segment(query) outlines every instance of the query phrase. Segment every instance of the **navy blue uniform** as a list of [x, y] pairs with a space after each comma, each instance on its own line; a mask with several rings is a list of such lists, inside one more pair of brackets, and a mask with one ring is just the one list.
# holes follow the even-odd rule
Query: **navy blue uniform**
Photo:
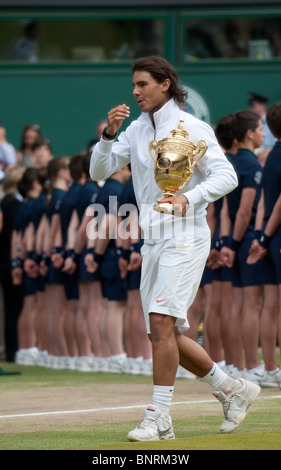
[[[98, 196], [99, 188], [94, 181], [87, 181], [80, 189], [77, 195], [76, 209], [78, 216], [80, 224], [87, 208], [96, 202]], [[79, 259], [79, 263], [78, 270], [79, 281], [93, 281], [100, 280], [99, 272], [90, 273], [86, 270], [85, 261], [85, 257], [87, 253], [87, 247], [85, 246], [83, 250]]]
[[[67, 238], [67, 234], [69, 226], [73, 211], [76, 207], [77, 202], [79, 193], [82, 185], [76, 182], [73, 182], [69, 189], [65, 194], [61, 201], [59, 212], [60, 213], [62, 233], [62, 238], [63, 248], [66, 249]], [[73, 274], [63, 273], [63, 277], [66, 296], [67, 300], [76, 300], [79, 298], [78, 279], [78, 270]]]
[[[103, 296], [109, 300], [116, 301], [126, 300], [127, 296], [126, 281], [120, 277], [120, 272], [118, 264], [118, 257], [115, 240], [111, 239], [109, 242], [104, 258], [100, 266], [100, 271], [102, 286]], [[113, 179], [109, 178], [99, 192], [96, 202], [104, 207], [106, 214], [113, 213], [117, 210], [120, 204], [120, 198], [124, 185]]]
[[[19, 207], [16, 213], [14, 221], [14, 229], [18, 232], [23, 236], [25, 231], [29, 224], [32, 220], [32, 213], [36, 200], [36, 199], [32, 197], [28, 197], [27, 200], [22, 203]], [[37, 278], [31, 278], [24, 272], [22, 287], [21, 291], [23, 296], [35, 295], [37, 290]]]
[[254, 286], [262, 284], [261, 273], [261, 262], [254, 265], [250, 265], [246, 262], [252, 242], [254, 238], [255, 222], [257, 207], [261, 191], [262, 168], [254, 153], [247, 149], [239, 149], [232, 161], [233, 165], [238, 177], [238, 186], [232, 192], [227, 195], [229, 215], [234, 224], [236, 215], [239, 208], [243, 189], [248, 188], [252, 188], [256, 190], [255, 198], [252, 209], [252, 213], [250, 222], [236, 255], [232, 273], [233, 286], [238, 287]]
[[[59, 214], [61, 202], [67, 191], [58, 188], [54, 188], [51, 198], [49, 206], [46, 212], [49, 222], [50, 225], [54, 214]], [[63, 284], [63, 278], [61, 270], [58, 268], [54, 268], [51, 260], [48, 268], [47, 281], [50, 284], [54, 283], [57, 284]]]
[[[276, 142], [268, 156], [263, 170], [262, 185], [264, 193], [264, 223], [266, 224], [271, 214], [275, 204], [281, 192], [281, 142]], [[281, 227], [279, 227], [272, 238], [268, 247], [268, 255], [262, 260], [263, 272], [263, 278], [264, 284], [281, 284], [281, 255], [280, 251], [281, 247]]]
[[61, 201], [59, 210], [61, 221], [62, 235], [63, 243], [63, 247], [65, 247], [67, 242], [67, 233], [70, 222], [74, 208], [76, 208], [77, 203], [78, 199], [78, 195], [82, 186], [81, 184], [74, 182], [69, 189], [65, 194]]
[[[124, 188], [120, 196], [120, 206], [122, 205], [129, 204], [135, 206], [137, 211], [138, 211], [138, 209], [133, 186], [132, 178], [130, 178], [130, 180], [126, 183]], [[140, 285], [141, 275], [141, 269], [140, 269], [136, 271], [132, 271], [128, 272], [126, 280], [127, 282], [127, 289], [130, 290], [139, 289]], [[139, 250], [143, 242], [141, 239], [138, 245], [139, 245]]]
[[[47, 196], [43, 191], [39, 196], [34, 202], [31, 213], [31, 221], [33, 224], [35, 233], [36, 233], [39, 226], [41, 220], [43, 216], [46, 211], [46, 205], [45, 207]], [[40, 273], [35, 280], [37, 290], [40, 291], [44, 291], [45, 289], [45, 279]], [[37, 254], [36, 257], [37, 259]]]

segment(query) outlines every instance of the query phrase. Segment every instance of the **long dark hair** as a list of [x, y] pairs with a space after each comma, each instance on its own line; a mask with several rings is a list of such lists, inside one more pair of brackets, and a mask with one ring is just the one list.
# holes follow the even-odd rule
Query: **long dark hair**
[[159, 83], [161, 83], [168, 78], [170, 80], [170, 84], [169, 91], [170, 95], [180, 107], [184, 106], [186, 104], [187, 96], [187, 91], [183, 87], [179, 85], [178, 80], [178, 76], [175, 70], [172, 66], [166, 59], [156, 56], [147, 56], [136, 60], [132, 67], [132, 74], [136, 71], [144, 71], [149, 72], [154, 79]]

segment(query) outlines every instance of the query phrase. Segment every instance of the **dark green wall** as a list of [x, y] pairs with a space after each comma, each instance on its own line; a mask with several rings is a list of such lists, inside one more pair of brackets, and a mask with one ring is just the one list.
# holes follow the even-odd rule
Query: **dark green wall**
[[[127, 103], [131, 108], [132, 120], [140, 113], [132, 95], [132, 83], [130, 67], [119, 68], [90, 66], [77, 68], [53, 66], [9, 67], [0, 68], [0, 88], [1, 92], [0, 117], [8, 132], [8, 139], [18, 148], [22, 129], [25, 124], [35, 122], [40, 124], [44, 136], [50, 138], [55, 156], [65, 154], [72, 155], [85, 148], [89, 140], [94, 137], [96, 125], [100, 119], [104, 118], [111, 107], [121, 103]], [[200, 64], [187, 66], [178, 70], [180, 81], [198, 92], [204, 99], [208, 106], [213, 124], [223, 115], [247, 107], [247, 91], [255, 91], [270, 96], [270, 104], [281, 99], [281, 64], [271, 63], [251, 64], [229, 64], [223, 66]]]

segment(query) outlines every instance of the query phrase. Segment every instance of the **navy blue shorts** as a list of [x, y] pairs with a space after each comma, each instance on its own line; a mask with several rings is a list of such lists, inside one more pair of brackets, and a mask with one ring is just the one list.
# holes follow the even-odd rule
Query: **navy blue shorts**
[[38, 288], [39, 283], [38, 278], [38, 276], [33, 278], [34, 277], [30, 277], [25, 273], [24, 275], [23, 282], [21, 286], [22, 297], [23, 296], [24, 297], [32, 295], [36, 295], [36, 293], [39, 289]]
[[43, 276], [39, 274], [39, 276], [37, 278], [37, 291], [40, 292], [44, 292], [45, 290], [45, 288], [46, 276]]
[[110, 301], [126, 301], [127, 299], [127, 287], [126, 280], [119, 277], [119, 278], [106, 279], [102, 279], [102, 289], [103, 297], [109, 300]]
[[132, 271], [128, 272], [127, 279], [127, 289], [130, 290], [140, 289], [141, 273], [141, 269], [136, 270], [138, 271]]
[[213, 279], [213, 270], [211, 269], [207, 266], [205, 266], [202, 277], [200, 285], [200, 287], [204, 287], [204, 285], [211, 284]]
[[262, 273], [262, 265], [260, 261], [253, 265], [247, 264], [247, 259], [249, 255], [249, 252], [253, 239], [251, 236], [244, 238], [236, 254], [234, 265], [232, 269], [232, 283], [234, 287], [240, 287], [257, 286], [263, 284]]
[[85, 263], [85, 257], [87, 253], [87, 249], [85, 248], [82, 252], [80, 256], [78, 270], [79, 276], [78, 274], [79, 281], [100, 281], [101, 277], [99, 271], [95, 272], [96, 273], [91, 273], [87, 271]]
[[213, 281], [224, 282], [231, 282], [232, 280], [232, 269], [225, 266], [223, 266], [221, 267], [213, 270]]
[[263, 283], [269, 285], [269, 284], [274, 285], [281, 284], [281, 255], [280, 251], [281, 247], [281, 228], [280, 226], [272, 238], [268, 247], [268, 253], [266, 257], [261, 261], [262, 265], [262, 271]]
[[78, 277], [78, 273], [77, 271], [73, 274], [62, 273], [63, 283], [67, 300], [78, 300], [79, 298], [79, 286]]
[[60, 268], [55, 268], [51, 262], [48, 268], [47, 276], [46, 281], [49, 284], [59, 284], [63, 285], [63, 274]]
[[108, 300], [123, 301], [127, 299], [127, 280], [120, 277], [120, 272], [118, 264], [118, 256], [115, 247], [110, 247], [106, 252], [105, 256], [101, 265], [99, 272], [101, 276], [102, 290], [104, 298], [107, 298]]

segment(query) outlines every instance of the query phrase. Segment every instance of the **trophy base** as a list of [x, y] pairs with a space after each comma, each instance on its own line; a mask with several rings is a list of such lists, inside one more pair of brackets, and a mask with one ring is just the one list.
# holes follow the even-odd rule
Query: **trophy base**
[[153, 205], [153, 210], [154, 210], [161, 213], [173, 215], [174, 213], [174, 207], [172, 204], [168, 203], [157, 203]]

